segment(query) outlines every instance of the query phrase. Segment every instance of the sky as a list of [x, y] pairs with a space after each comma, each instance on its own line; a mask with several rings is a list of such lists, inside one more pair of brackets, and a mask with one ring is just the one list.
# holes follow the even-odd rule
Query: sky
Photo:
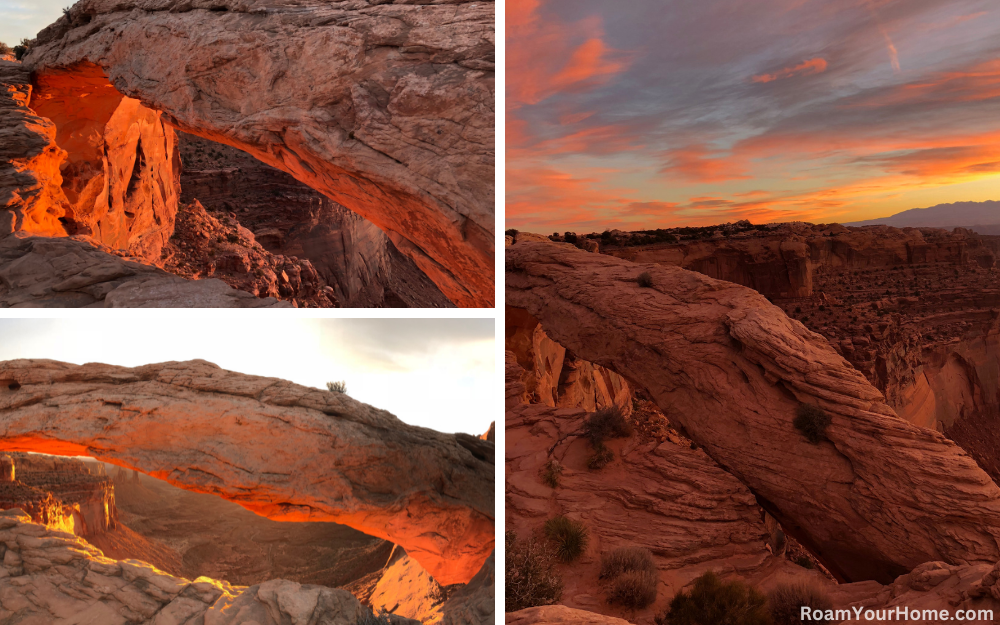
[[993, 0], [647, 0], [508, 0], [506, 4], [506, 227], [542, 233], [707, 225], [746, 219], [758, 223], [801, 220], [822, 223], [863, 220], [943, 203], [1000, 199], [1000, 4]]
[[204, 359], [232, 371], [279, 378], [326, 390], [326, 382], [345, 380], [348, 394], [355, 399], [389, 411], [404, 422], [446, 432], [485, 433], [495, 415], [494, 406], [502, 404], [494, 375], [494, 319], [284, 319], [268, 322], [232, 320], [185, 321], [174, 327], [150, 319], [103, 318], [99, 319], [0, 319], [0, 359], [43, 358], [78, 364], [97, 362], [131, 367], [159, 362]]
[[10, 46], [18, 44], [22, 38], [34, 39], [38, 32], [54, 22], [60, 17], [63, 8], [73, 5], [76, 0], [0, 0], [0, 41]]

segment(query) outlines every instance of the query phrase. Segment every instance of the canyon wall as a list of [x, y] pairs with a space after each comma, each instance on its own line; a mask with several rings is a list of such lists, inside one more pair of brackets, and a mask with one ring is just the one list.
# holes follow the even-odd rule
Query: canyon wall
[[38, 359], [0, 362], [0, 449], [89, 457], [141, 471], [186, 489], [218, 495], [270, 519], [292, 521], [334, 521], [400, 545], [442, 584], [467, 583], [493, 552], [493, 444], [472, 435], [443, 433], [404, 424], [389, 413], [361, 403], [344, 394], [301, 387], [285, 381], [228, 372], [203, 361], [150, 365], [133, 369], [96, 364], [78, 366]]
[[[494, 2], [485, 1], [419, 5], [372, 2], [332, 5], [314, 0], [292, 6], [275, 2], [251, 5], [235, 0], [204, 0], [169, 6], [155, 0], [81, 0], [53, 25], [42, 30], [24, 61], [41, 85], [57, 76], [81, 81], [96, 71], [121, 94], [156, 112], [171, 126], [246, 151], [267, 164], [283, 170], [378, 226], [457, 306], [493, 306], [494, 293]], [[68, 104], [48, 113], [71, 124], [90, 123]], [[133, 139], [120, 140], [126, 154]]]
[[[671, 266], [633, 263], [603, 255], [584, 252], [566, 244], [524, 242], [507, 248], [506, 292], [508, 306], [523, 309], [539, 320], [547, 335], [586, 360], [618, 372], [647, 391], [662, 411], [715, 461], [749, 488], [761, 506], [841, 580], [875, 579], [887, 583], [925, 561], [994, 561], [1000, 558], [1000, 488], [958, 447], [936, 431], [917, 427], [896, 416], [879, 392], [823, 339], [750, 289]], [[791, 423], [802, 404], [816, 405], [832, 417], [823, 439], [813, 445]], [[650, 272], [653, 287], [641, 288], [635, 281], [641, 272]]]
[[172, 234], [180, 191], [180, 162], [174, 130], [162, 123], [160, 114], [145, 107], [136, 99], [123, 97], [107, 79], [100, 68], [90, 63], [82, 63], [71, 70], [54, 70], [36, 76], [29, 106], [39, 115], [52, 121], [56, 127], [56, 144], [67, 153], [67, 160], [61, 165], [62, 187], [69, 202], [69, 208], [60, 220], [68, 233], [88, 236], [98, 243], [152, 263], [158, 261], [163, 247]]

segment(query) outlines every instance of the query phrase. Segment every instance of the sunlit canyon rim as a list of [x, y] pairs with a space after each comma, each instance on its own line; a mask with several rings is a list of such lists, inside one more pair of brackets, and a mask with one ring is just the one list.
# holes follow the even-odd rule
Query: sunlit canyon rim
[[[38, 36], [20, 62], [0, 61], [3, 152], [0, 225], [0, 304], [24, 306], [123, 306], [426, 305], [493, 306], [494, 232], [494, 2], [463, 2], [427, 5], [335, 2], [115, 2], [81, 0]], [[204, 169], [204, 164], [181, 162], [177, 130], [241, 150], [320, 193], [330, 203], [288, 219], [288, 190], [263, 185], [260, 194], [272, 194], [271, 210], [253, 205], [255, 233], [240, 224], [240, 203], [193, 229], [174, 229], [189, 212], [202, 210], [196, 199], [182, 203], [184, 168]], [[294, 223], [317, 220], [309, 238], [287, 236]], [[286, 217], [267, 227], [268, 212]], [[202, 239], [211, 239], [212, 249], [197, 248]]]

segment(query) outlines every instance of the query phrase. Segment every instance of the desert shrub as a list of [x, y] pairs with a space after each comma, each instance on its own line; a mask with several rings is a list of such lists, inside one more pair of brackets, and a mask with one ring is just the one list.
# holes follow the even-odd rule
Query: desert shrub
[[505, 535], [505, 612], [511, 612], [531, 607], [552, 604], [560, 598], [562, 590], [562, 581], [554, 568], [555, 558], [548, 545], [530, 538], [524, 541], [518, 541], [515, 531], [507, 531]]
[[651, 288], [653, 285], [653, 280], [651, 274], [648, 272], [642, 272], [636, 279], [637, 283], [640, 287], [647, 288]]
[[[771, 614], [774, 625], [804, 625], [801, 616], [801, 607], [807, 606], [814, 610], [833, 610], [832, 602], [823, 591], [813, 586], [804, 584], [778, 586], [768, 596]], [[823, 619], [809, 619], [808, 622], [820, 625], [828, 625], [834, 621]]]
[[31, 44], [30, 40], [26, 39], [22, 39], [19, 44], [13, 47], [13, 52], [17, 60], [22, 60], [25, 54], [30, 50]]
[[755, 588], [740, 581], [722, 582], [713, 572], [708, 572], [695, 580], [693, 589], [677, 593], [670, 602], [667, 612], [655, 618], [657, 625], [702, 625], [711, 624], [742, 625], [771, 625], [772, 621], [768, 607], [767, 597]]
[[588, 461], [588, 468], [592, 470], [600, 470], [614, 459], [614, 455], [611, 449], [606, 446], [603, 442], [597, 442], [594, 446], [594, 453]]
[[654, 571], [629, 571], [610, 581], [607, 588], [607, 600], [609, 604], [619, 605], [631, 609], [641, 609], [649, 606], [655, 601], [657, 594], [658, 577]]
[[632, 426], [624, 416], [619, 407], [615, 405], [598, 411], [590, 415], [585, 425], [585, 432], [596, 449], [597, 443], [610, 438], [622, 438], [630, 436], [633, 431]]
[[793, 422], [794, 427], [804, 434], [811, 443], [816, 444], [825, 439], [826, 439], [825, 432], [832, 419], [827, 413], [817, 406], [806, 404], [801, 404], [796, 411], [796, 416]]
[[542, 481], [552, 488], [557, 488], [559, 485], [559, 479], [563, 469], [562, 465], [557, 460], [549, 460], [543, 467], [541, 471]]
[[624, 547], [602, 554], [600, 578], [607, 580], [607, 600], [609, 604], [616, 604], [632, 609], [639, 609], [647, 607], [655, 601], [657, 593], [658, 577], [657, 570], [650, 551], [640, 547]]
[[556, 554], [563, 562], [571, 562], [580, 556], [586, 548], [589, 541], [589, 534], [585, 525], [581, 522], [560, 515], [546, 521], [544, 528], [544, 532], [547, 538], [551, 541], [555, 548]]
[[3, 42], [0, 42], [0, 55], [7, 55], [12, 53], [12, 48]]
[[516, 237], [519, 231], [516, 229], [508, 229], [505, 231], [505, 235], [516, 239]]
[[346, 392], [346, 381], [337, 381], [335, 382], [327, 382], [327, 388], [329, 392], [333, 392], [345, 394]]
[[651, 552], [647, 548], [634, 547], [624, 547], [602, 554], [601, 563], [600, 577], [607, 579], [615, 578], [628, 571], [641, 571], [646, 570], [655, 571], [655, 565], [653, 561]]
[[575, 244], [578, 240], [577, 234], [572, 232], [564, 232], [563, 238], [565, 242]]

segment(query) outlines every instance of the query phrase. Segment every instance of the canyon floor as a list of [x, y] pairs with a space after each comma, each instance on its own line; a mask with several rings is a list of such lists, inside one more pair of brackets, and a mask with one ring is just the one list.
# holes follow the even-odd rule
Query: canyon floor
[[[759, 226], [744, 222], [713, 227], [545, 236], [509, 231], [506, 251], [507, 447], [506, 522], [522, 554], [530, 543], [562, 545], [543, 528], [557, 516], [583, 525], [590, 539], [573, 562], [552, 567], [562, 579], [561, 595], [507, 614], [507, 623], [651, 623], [667, 614], [670, 600], [709, 570], [769, 593], [789, 584], [807, 584], [825, 594], [833, 607], [987, 609], [1000, 613], [996, 566], [1000, 558], [1000, 463], [1000, 280], [996, 261], [1000, 238], [960, 229], [865, 227], [800, 223]], [[602, 558], [621, 546], [647, 550], [655, 568], [655, 599], [636, 607], [613, 599], [614, 580], [603, 576]], [[610, 409], [621, 411], [628, 433], [594, 439], [592, 419]], [[811, 440], [794, 423], [804, 406], [825, 416], [822, 434]]]

